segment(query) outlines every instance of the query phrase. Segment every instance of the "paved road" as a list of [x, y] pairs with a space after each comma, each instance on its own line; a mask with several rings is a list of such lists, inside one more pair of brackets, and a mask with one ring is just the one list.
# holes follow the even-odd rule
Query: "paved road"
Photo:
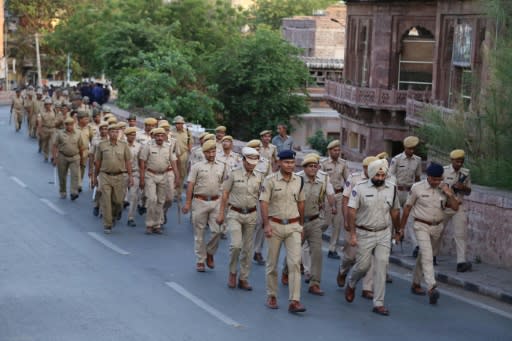
[[309, 296], [303, 286], [303, 302], [309, 310], [303, 315], [297, 316], [287, 313], [287, 288], [281, 288], [279, 301], [281, 309], [272, 311], [264, 307], [264, 269], [254, 265], [251, 281], [255, 289], [252, 293], [228, 289], [226, 285], [228, 242], [223, 241], [216, 258], [217, 268], [200, 275], [194, 270], [193, 237], [188, 217], [183, 217], [183, 223], [178, 225], [174, 207], [166, 234], [161, 236], [145, 236], [142, 217], [137, 217], [137, 228], [125, 227], [126, 216], [111, 236], [103, 236], [101, 220], [91, 215], [91, 194], [88, 190], [75, 202], [59, 199], [57, 187], [53, 184], [53, 168], [37, 153], [35, 141], [28, 138], [25, 129], [17, 135], [8, 123], [8, 107], [0, 107], [0, 201], [2, 216], [0, 224], [0, 340], [222, 340], [370, 340], [374, 339], [397, 340], [401, 339], [430, 340], [510, 340], [512, 329], [512, 313], [505, 308], [479, 300], [478, 296], [454, 297], [446, 288], [438, 306], [428, 306], [426, 299], [409, 294], [406, 278], [411, 274], [397, 271], [394, 283], [389, 285], [386, 300], [392, 316], [384, 317], [371, 313], [371, 302], [358, 297], [351, 305], [343, 300], [343, 290], [336, 288], [334, 279], [338, 263], [327, 258], [324, 263], [324, 297]]

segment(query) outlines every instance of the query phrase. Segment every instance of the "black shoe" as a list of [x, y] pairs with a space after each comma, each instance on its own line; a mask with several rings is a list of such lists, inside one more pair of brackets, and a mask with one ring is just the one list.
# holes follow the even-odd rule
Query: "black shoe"
[[122, 214], [122, 212], [119, 212], [117, 216], [117, 219], [118, 221], [121, 220]]
[[457, 266], [457, 272], [464, 272], [471, 271], [472, 267], [472, 264], [469, 262], [465, 262], [463, 263], [458, 263]]
[[141, 216], [145, 214], [147, 210], [146, 209], [145, 207], [138, 205], [138, 212], [140, 216], [141, 214]]
[[413, 257], [416, 258], [417, 258], [419, 251], [419, 246], [416, 246], [412, 254]]
[[433, 258], [433, 265], [436, 266], [438, 265], [437, 261], [437, 257], [435, 255]]
[[71, 193], [70, 198], [73, 202], [75, 200], [80, 196], [78, 194], [72, 194]]
[[79, 193], [83, 192], [82, 191], [82, 187], [79, 187], [78, 190]]
[[165, 214], [164, 217], [163, 225], [166, 225], [167, 221], [167, 217]]
[[327, 258], [336, 259], [340, 259], [340, 257], [336, 251], [329, 251], [327, 256], [329, 257]]
[[435, 287], [430, 290], [429, 291], [428, 296], [429, 294], [429, 303], [433, 305], [437, 304], [438, 298], [439, 300], [440, 295], [437, 289]]
[[127, 208], [128, 207], [130, 203], [128, 201], [124, 201], [123, 204], [123, 209]]
[[127, 225], [130, 227], [136, 227], [136, 224], [134, 220], [132, 219], [131, 219], [127, 221]]
[[94, 207], [93, 210], [93, 214], [94, 216], [98, 216], [99, 214], [99, 207]]

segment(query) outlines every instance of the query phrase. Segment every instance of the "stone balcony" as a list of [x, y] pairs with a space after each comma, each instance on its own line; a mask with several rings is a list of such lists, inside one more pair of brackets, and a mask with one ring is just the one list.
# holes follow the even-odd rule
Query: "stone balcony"
[[407, 98], [406, 105], [406, 115], [405, 122], [411, 126], [420, 127], [425, 123], [427, 112], [435, 111], [441, 113], [443, 119], [447, 119], [449, 117], [454, 115], [456, 111], [442, 106], [442, 103], [429, 103], [411, 98]]

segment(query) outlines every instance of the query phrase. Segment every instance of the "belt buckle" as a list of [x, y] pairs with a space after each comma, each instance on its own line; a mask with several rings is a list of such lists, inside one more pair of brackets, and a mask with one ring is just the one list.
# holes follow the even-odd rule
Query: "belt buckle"
[[240, 211], [243, 211], [240, 213], [244, 214], [248, 214], [249, 213], [248, 210], [249, 212], [248, 208], [244, 208]]
[[286, 225], [289, 224], [289, 220], [287, 219], [283, 219], [282, 222], [282, 224]]
[[211, 196], [207, 196], [206, 199], [207, 197], [207, 201], [211, 201], [211, 199], [212, 201]]
[[310, 220], [310, 218], [309, 217], [305, 217], [304, 220], [304, 222], [309, 222]]

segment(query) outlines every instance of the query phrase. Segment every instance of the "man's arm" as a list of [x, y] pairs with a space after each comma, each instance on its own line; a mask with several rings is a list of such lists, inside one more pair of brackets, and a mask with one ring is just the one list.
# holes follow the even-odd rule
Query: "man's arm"
[[348, 213], [349, 226], [350, 230], [351, 238], [350, 243], [352, 246], [356, 246], [357, 244], [356, 231], [356, 227], [355, 223], [356, 219], [356, 214], [357, 210], [356, 209], [351, 207], [347, 207]]
[[303, 226], [304, 224], [304, 215], [305, 201], [301, 201], [297, 202], [297, 204], [298, 209], [300, 218], [300, 225]]
[[400, 226], [400, 210], [398, 209], [391, 209], [390, 212], [391, 217], [393, 226], [395, 230], [396, 241], [398, 242], [401, 240], [402, 236], [402, 229], [398, 226]]
[[224, 190], [222, 194], [219, 210], [216, 221], [219, 225], [223, 223], [224, 221], [224, 216], [225, 210], [229, 196], [229, 192], [228, 190]]
[[193, 187], [194, 189], [195, 182], [191, 181], [189, 181], [187, 186], [186, 199], [185, 204], [182, 209], [182, 211], [185, 215], [186, 214], [189, 212], [191, 204], [193, 192]]
[[405, 231], [405, 227], [407, 223], [410, 214], [411, 208], [412, 210], [412, 205], [406, 204], [403, 210], [402, 215], [399, 226], [399, 231], [401, 239], [403, 236], [404, 238]]
[[343, 196], [342, 201], [342, 213], [344, 220], [344, 226], [345, 230], [349, 231], [350, 229], [348, 213], [348, 204], [349, 198], [345, 196]]
[[267, 238], [270, 238], [272, 235], [272, 228], [270, 224], [268, 212], [269, 210], [269, 202], [260, 200], [260, 205], [261, 215], [263, 223], [264, 233]]

